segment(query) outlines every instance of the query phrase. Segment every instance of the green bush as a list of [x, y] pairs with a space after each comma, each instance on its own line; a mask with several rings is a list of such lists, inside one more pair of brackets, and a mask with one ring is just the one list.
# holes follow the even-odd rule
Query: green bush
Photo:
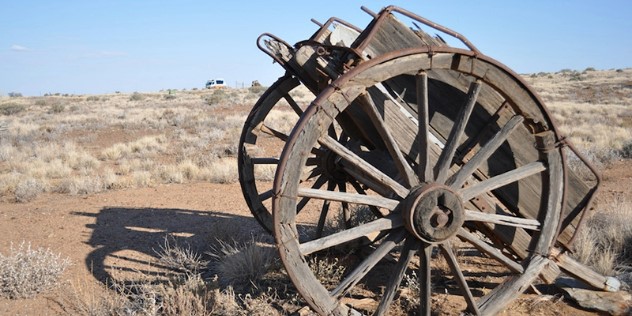
[[8, 95], [9, 97], [14, 98], [18, 97], [22, 97], [22, 94], [18, 92], [9, 92]]

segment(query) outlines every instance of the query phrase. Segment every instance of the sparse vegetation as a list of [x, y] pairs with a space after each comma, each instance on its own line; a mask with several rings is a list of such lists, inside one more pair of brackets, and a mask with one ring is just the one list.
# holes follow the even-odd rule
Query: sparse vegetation
[[7, 255], [0, 253], [0, 296], [11, 299], [28, 298], [33, 297], [39, 293], [46, 291], [58, 285], [62, 274], [70, 264], [69, 260], [62, 258], [60, 254], [55, 254], [49, 249], [41, 248], [33, 249], [30, 243], [22, 242], [17, 248], [11, 247]]
[[0, 104], [0, 114], [10, 116], [8, 115], [13, 115], [22, 112], [26, 110], [26, 106], [22, 104], [10, 102], [8, 103]]

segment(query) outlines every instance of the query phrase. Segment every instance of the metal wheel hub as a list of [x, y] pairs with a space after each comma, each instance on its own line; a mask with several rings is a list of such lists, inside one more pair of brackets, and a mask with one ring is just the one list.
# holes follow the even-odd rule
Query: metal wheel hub
[[462, 201], [456, 193], [446, 186], [433, 183], [420, 185], [412, 189], [409, 194], [403, 202], [402, 215], [406, 224], [406, 228], [415, 236], [421, 240], [430, 243], [440, 243], [456, 235], [457, 231], [463, 224], [465, 219], [465, 215]]
[[322, 147], [320, 149], [324, 151], [321, 157], [321, 165], [323, 169], [323, 173], [326, 177], [332, 181], [338, 182], [347, 181], [347, 176], [342, 167], [339, 163], [340, 157], [330, 150]]

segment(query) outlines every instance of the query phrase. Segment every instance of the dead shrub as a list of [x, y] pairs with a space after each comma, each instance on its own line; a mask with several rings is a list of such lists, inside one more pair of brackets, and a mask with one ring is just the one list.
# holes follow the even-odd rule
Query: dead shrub
[[15, 197], [17, 202], [24, 203], [29, 202], [35, 199], [40, 193], [44, 192], [44, 184], [39, 180], [32, 178], [28, 178], [18, 183], [15, 189]]
[[214, 270], [218, 275], [220, 284], [224, 286], [230, 285], [238, 289], [248, 287], [253, 283], [257, 283], [273, 266], [277, 261], [277, 257], [275, 249], [252, 240], [242, 243], [234, 241], [230, 242], [219, 240], [216, 246], [212, 247], [209, 253], [215, 260], [214, 265]]
[[11, 247], [8, 255], [0, 254], [0, 296], [12, 299], [25, 298], [30, 298], [57, 285], [61, 276], [70, 263], [68, 259], [61, 258], [61, 255], [53, 253], [50, 249], [39, 248], [33, 249], [29, 243], [22, 242], [17, 248]]

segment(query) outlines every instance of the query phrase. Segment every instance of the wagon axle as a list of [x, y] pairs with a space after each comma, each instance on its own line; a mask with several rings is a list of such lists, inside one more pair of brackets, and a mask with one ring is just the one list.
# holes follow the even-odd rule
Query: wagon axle
[[412, 189], [409, 195], [403, 200], [401, 212], [408, 231], [421, 240], [428, 243], [439, 243], [454, 237], [465, 221], [465, 215], [463, 205], [457, 194], [448, 187], [432, 183], [430, 184], [424, 184]]

